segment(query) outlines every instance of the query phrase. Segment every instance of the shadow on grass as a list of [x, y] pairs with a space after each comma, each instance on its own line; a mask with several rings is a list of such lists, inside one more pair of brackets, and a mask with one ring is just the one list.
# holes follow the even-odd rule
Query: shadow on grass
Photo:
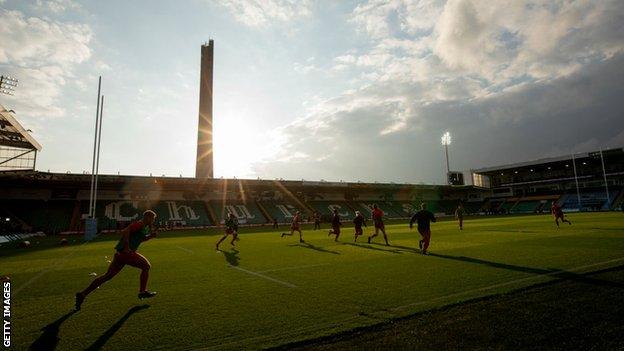
[[219, 251], [223, 253], [228, 264], [232, 266], [238, 266], [240, 260], [239, 255], [238, 257], [239, 252], [236, 248], [232, 248], [231, 251]]
[[150, 307], [150, 305], [145, 304], [143, 305], [135, 306], [131, 308], [116, 322], [107, 330], [90, 346], [85, 350], [89, 351], [100, 350], [106, 343], [123, 325], [134, 313], [139, 312], [146, 309]]
[[410, 252], [420, 254], [422, 253], [420, 249], [419, 248], [403, 246], [401, 245], [395, 245], [391, 244], [388, 246], [384, 245], [386, 244], [371, 242], [370, 246], [371, 245], [375, 245], [385, 247], [391, 247], [399, 249], [398, 252]]
[[[589, 291], [585, 296], [578, 297], [577, 293], [586, 289], [579, 289], [570, 299], [575, 299], [572, 314], [579, 313], [583, 315], [579, 323], [571, 323], [565, 320], [567, 313], [556, 312], [553, 317], [544, 310], [554, 303], [556, 308], [567, 307], [556, 302], [549, 302], [550, 294], [561, 294], [563, 286], [569, 289], [570, 285], [562, 285], [565, 281], [561, 279], [554, 279], [549, 281], [531, 285], [513, 290], [503, 295], [495, 293], [444, 305], [398, 317], [394, 317], [372, 324], [354, 328], [330, 335], [310, 338], [267, 348], [266, 350], [300, 350], [393, 349], [407, 349], [407, 341], [413, 340], [413, 344], [409, 344], [410, 349], [418, 349], [422, 344], [424, 349], [443, 349], [440, 345], [448, 346], [449, 342], [461, 342], [461, 346], [466, 350], [466, 342], [475, 343], [474, 349], [482, 348], [484, 338], [479, 336], [482, 330], [477, 330], [483, 325], [495, 329], [496, 337], [489, 337], [489, 343], [495, 345], [494, 349], [522, 349], [527, 343], [520, 343], [509, 335], [519, 335], [526, 336], [530, 345], [535, 346], [536, 335], [544, 340], [547, 335], [527, 333], [526, 321], [536, 324], [536, 318], [542, 318], [538, 327], [555, 329], [556, 337], [568, 338], [568, 342], [554, 343], [548, 338], [548, 345], [541, 348], [576, 349], [590, 349], [603, 339], [607, 340], [606, 345], [622, 345], [620, 336], [615, 343], [610, 337], [593, 338], [586, 336], [588, 319], [593, 324], [613, 323], [612, 327], [598, 329], [599, 334], [612, 332], [608, 336], [615, 335], [621, 329], [617, 313], [613, 313], [605, 318], [604, 311], [605, 305], [612, 304], [619, 307], [620, 300], [617, 294], [604, 296], [610, 299], [595, 311], [587, 311], [587, 304], [576, 304], [595, 296], [596, 292]], [[509, 315], [503, 313], [474, 324], [473, 329], [455, 328], [450, 333], [458, 332], [457, 336], [450, 337], [444, 333], [440, 334], [440, 323], [446, 323], [453, 318], [471, 325], [476, 321], [465, 320], [465, 315], [482, 314], [488, 311], [500, 313], [504, 307], [511, 308], [517, 299], [526, 304], [520, 316], [514, 315], [516, 310], [509, 310]], [[600, 274], [623, 271], [624, 265], [578, 274], [586, 278]], [[425, 335], [412, 331], [417, 328], [427, 331], [436, 338], [442, 338], [443, 342], [437, 345], [432, 345], [421, 339]], [[492, 327], [493, 323], [500, 319], [504, 323], [510, 319], [514, 334], [510, 330], [500, 326]], [[402, 336], [399, 327], [410, 333], [418, 335], [413, 337]], [[544, 318], [552, 320], [554, 325], [543, 325]], [[577, 347], [577, 341], [581, 341], [591, 347]], [[472, 333], [478, 336], [469, 340], [464, 337]], [[478, 305], [487, 302], [490, 306]], [[545, 301], [543, 305], [534, 301]], [[556, 330], [564, 324], [565, 328]], [[597, 314], [596, 320], [590, 319]], [[541, 289], [553, 289], [546, 292]], [[397, 324], [409, 322], [414, 324]], [[526, 293], [534, 294], [527, 297]], [[580, 335], [580, 339], [573, 339]], [[572, 345], [569, 340], [574, 340]]]
[[479, 229], [479, 231], [490, 232], [500, 232], [519, 233], [538, 233], [538, 231], [531, 230], [517, 229]]
[[546, 269], [542, 268], [535, 268], [508, 264], [490, 261], [464, 256], [456, 256], [434, 253], [429, 253], [430, 256], [447, 259], [471, 263], [485, 265], [491, 267], [538, 275], [549, 275], [560, 279], [569, 280], [590, 284], [601, 286], [624, 288], [624, 284], [615, 282], [588, 277], [587, 275], [575, 273], [557, 269], [550, 268]]
[[303, 242], [305, 243], [291, 244], [287, 246], [294, 247], [301, 247], [311, 249], [319, 252], [335, 254], [341, 254], [338, 252], [326, 249], [322, 247], [315, 246], [307, 242]]
[[[387, 249], [377, 248], [368, 244], [350, 243], [344, 243], [342, 244], [366, 249], [371, 250], [384, 252], [396, 254], [401, 254], [403, 253], [399, 250], [393, 249]], [[385, 245], [382, 246], [386, 247]], [[376, 244], [379, 245], [381, 244]]]
[[43, 351], [54, 350], [57, 346], [60, 339], [58, 336], [61, 325], [71, 316], [77, 312], [72, 310], [55, 321], [47, 325], [41, 329], [42, 333], [33, 343], [28, 350], [39, 351]]

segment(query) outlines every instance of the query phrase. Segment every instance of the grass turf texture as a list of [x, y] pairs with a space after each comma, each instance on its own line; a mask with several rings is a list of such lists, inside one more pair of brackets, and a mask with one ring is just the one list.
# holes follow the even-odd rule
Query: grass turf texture
[[88, 297], [81, 311], [71, 314], [74, 293], [84, 288], [92, 279], [91, 272], [103, 274], [113, 253], [115, 236], [106, 236], [88, 244], [59, 247], [54, 239], [43, 239], [31, 249], [0, 248], [0, 275], [10, 275], [12, 279], [13, 346], [18, 350], [41, 345], [62, 350], [87, 349], [133, 350], [152, 349], [255, 349], [282, 345], [343, 332], [485, 296], [504, 293], [553, 280], [579, 281], [584, 273], [621, 265], [624, 261], [624, 223], [621, 213], [583, 213], [570, 215], [573, 225], [556, 228], [550, 216], [484, 218], [465, 221], [465, 231], [458, 231], [456, 222], [444, 221], [432, 225], [431, 256], [421, 256], [417, 250], [419, 236], [415, 230], [410, 232], [405, 223], [387, 225], [391, 247], [380, 245], [383, 239], [377, 238], [377, 244], [352, 243], [352, 228], [344, 228], [340, 243], [334, 243], [325, 230], [313, 231], [304, 226], [305, 244], [299, 244], [297, 235], [280, 239], [278, 232], [261, 229], [247, 234], [243, 228], [236, 250], [230, 250], [228, 240], [222, 244], [223, 252], [215, 252], [216, 232], [171, 232], [143, 244], [139, 250], [152, 262], [149, 288], [159, 292], [156, 299], [137, 301], [139, 270], [129, 267]]

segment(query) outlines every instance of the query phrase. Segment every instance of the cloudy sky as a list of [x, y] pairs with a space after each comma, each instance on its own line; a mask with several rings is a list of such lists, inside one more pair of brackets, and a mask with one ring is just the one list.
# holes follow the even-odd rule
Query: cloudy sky
[[101, 168], [106, 173], [194, 176], [197, 127], [200, 45], [212, 37], [215, 41], [214, 132], [216, 177], [348, 180], [443, 183], [445, 166], [440, 137], [447, 129], [454, 135], [450, 150], [451, 168], [461, 170], [624, 145], [624, 2], [620, 0], [539, 1], [441, 0], [371, 0], [367, 1], [293, 0], [84, 1], [62, 0], [0, 0], [0, 73], [17, 76], [21, 81], [14, 97], [0, 96], [0, 103], [16, 111], [17, 116], [43, 146], [37, 165], [40, 170], [81, 172], [90, 168], [98, 75], [102, 75], [105, 106]]

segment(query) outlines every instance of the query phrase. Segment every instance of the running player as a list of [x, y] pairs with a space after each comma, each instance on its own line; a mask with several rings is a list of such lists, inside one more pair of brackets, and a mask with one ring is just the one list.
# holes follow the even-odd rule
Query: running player
[[462, 230], [463, 230], [463, 218], [465, 211], [462, 203], [460, 202], [455, 212], [455, 218], [458, 220], [459, 224], [459, 229]]
[[321, 221], [319, 212], [314, 212], [313, 218], [314, 222], [314, 230], [319, 230], [321, 229], [320, 224]]
[[282, 239], [285, 235], [287, 236], [291, 236], [293, 235], [295, 231], [299, 232], [300, 240], [298, 240], [302, 243], [304, 242], [302, 232], [300, 228], [301, 216], [300, 212], [298, 210], [292, 220], [291, 229], [290, 233], [282, 233], [281, 235]]
[[239, 241], [237, 232], [238, 230], [238, 219], [231, 213], [229, 212], [224, 224], [225, 226], [225, 233], [216, 244], [216, 250], [220, 252], [219, 246], [227, 237], [228, 235], [232, 235], [231, 245], [235, 247], [235, 241]]
[[562, 222], [565, 222], [571, 225], [570, 221], [565, 219], [565, 216], [562, 209], [559, 205], [558, 206], [554, 200], [551, 207], [551, 212], [555, 220], [555, 222], [558, 228], [559, 228], [559, 220], [560, 218]]
[[422, 202], [421, 206], [421, 210], [414, 214], [410, 220], [410, 231], [413, 227], [414, 222], [417, 222], [417, 228], [419, 232], [423, 239], [419, 241], [419, 246], [423, 255], [427, 255], [430, 242], [431, 231], [430, 230], [430, 222], [436, 222], [436, 219], [433, 213], [427, 210], [426, 209], [426, 204]]
[[364, 217], [360, 212], [361, 211], [356, 211], [355, 213], [356, 215], [353, 221], [355, 228], [354, 242], [357, 242], [358, 235], [359, 236], [363, 235], [363, 231], [362, 226], [366, 226], [366, 221]]
[[340, 220], [340, 217], [337, 209], [334, 209], [333, 213], [332, 224], [332, 228], [333, 229], [329, 230], [328, 236], [335, 235], [335, 240], [337, 243], [340, 233], [340, 227], [342, 224]]
[[371, 236], [368, 237], [368, 243], [370, 244], [372, 238], [377, 237], [380, 230], [383, 234], [386, 246], [389, 246], [388, 239], [385, 230], [385, 226], [383, 220], [384, 213], [375, 203], [371, 214], [372, 218], [375, 228], [375, 233]]
[[79, 310], [87, 295], [113, 277], [118, 274], [125, 265], [129, 265], [141, 269], [140, 280], [140, 287], [138, 295], [140, 299], [154, 297], [156, 292], [147, 291], [147, 284], [149, 272], [151, 266], [148, 260], [136, 251], [141, 243], [150, 239], [156, 236], [157, 232], [152, 229], [156, 216], [155, 212], [148, 210], [143, 213], [143, 219], [138, 221], [133, 222], [127, 227], [120, 232], [122, 236], [115, 248], [116, 252], [112, 261], [105, 274], [97, 278], [85, 289], [75, 294], [75, 309]]

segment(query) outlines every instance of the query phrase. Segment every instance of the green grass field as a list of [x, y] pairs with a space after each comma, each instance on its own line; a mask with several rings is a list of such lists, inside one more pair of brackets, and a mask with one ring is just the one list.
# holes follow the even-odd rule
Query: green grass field
[[242, 230], [236, 250], [231, 250], [227, 241], [222, 244], [223, 253], [214, 251], [217, 232], [170, 232], [143, 244], [139, 251], [152, 262], [149, 288], [159, 293], [154, 299], [138, 301], [137, 296], [139, 270], [127, 267], [115, 278], [90, 295], [79, 312], [72, 313], [75, 292], [84, 288], [93, 278], [90, 273], [104, 274], [117, 237], [110, 235], [83, 245], [56, 246], [56, 239], [44, 239], [29, 250], [0, 246], [0, 275], [10, 275], [12, 279], [13, 346], [18, 351], [42, 345], [59, 350], [97, 349], [126, 350], [260, 349], [330, 335], [479, 297], [503, 293], [556, 279], [573, 278], [581, 274], [624, 264], [624, 219], [622, 213], [583, 213], [570, 215], [573, 225], [556, 228], [550, 215], [467, 219], [464, 231], [458, 231], [456, 221], [442, 221], [432, 225], [431, 256], [419, 255], [417, 231], [409, 231], [406, 223], [387, 225], [391, 246], [383, 246], [379, 237], [376, 244], [352, 243], [352, 227], [346, 227], [338, 244], [329, 238], [326, 230], [316, 231], [303, 227], [307, 244], [299, 244], [296, 237], [281, 238], [277, 232], [266, 229]]

